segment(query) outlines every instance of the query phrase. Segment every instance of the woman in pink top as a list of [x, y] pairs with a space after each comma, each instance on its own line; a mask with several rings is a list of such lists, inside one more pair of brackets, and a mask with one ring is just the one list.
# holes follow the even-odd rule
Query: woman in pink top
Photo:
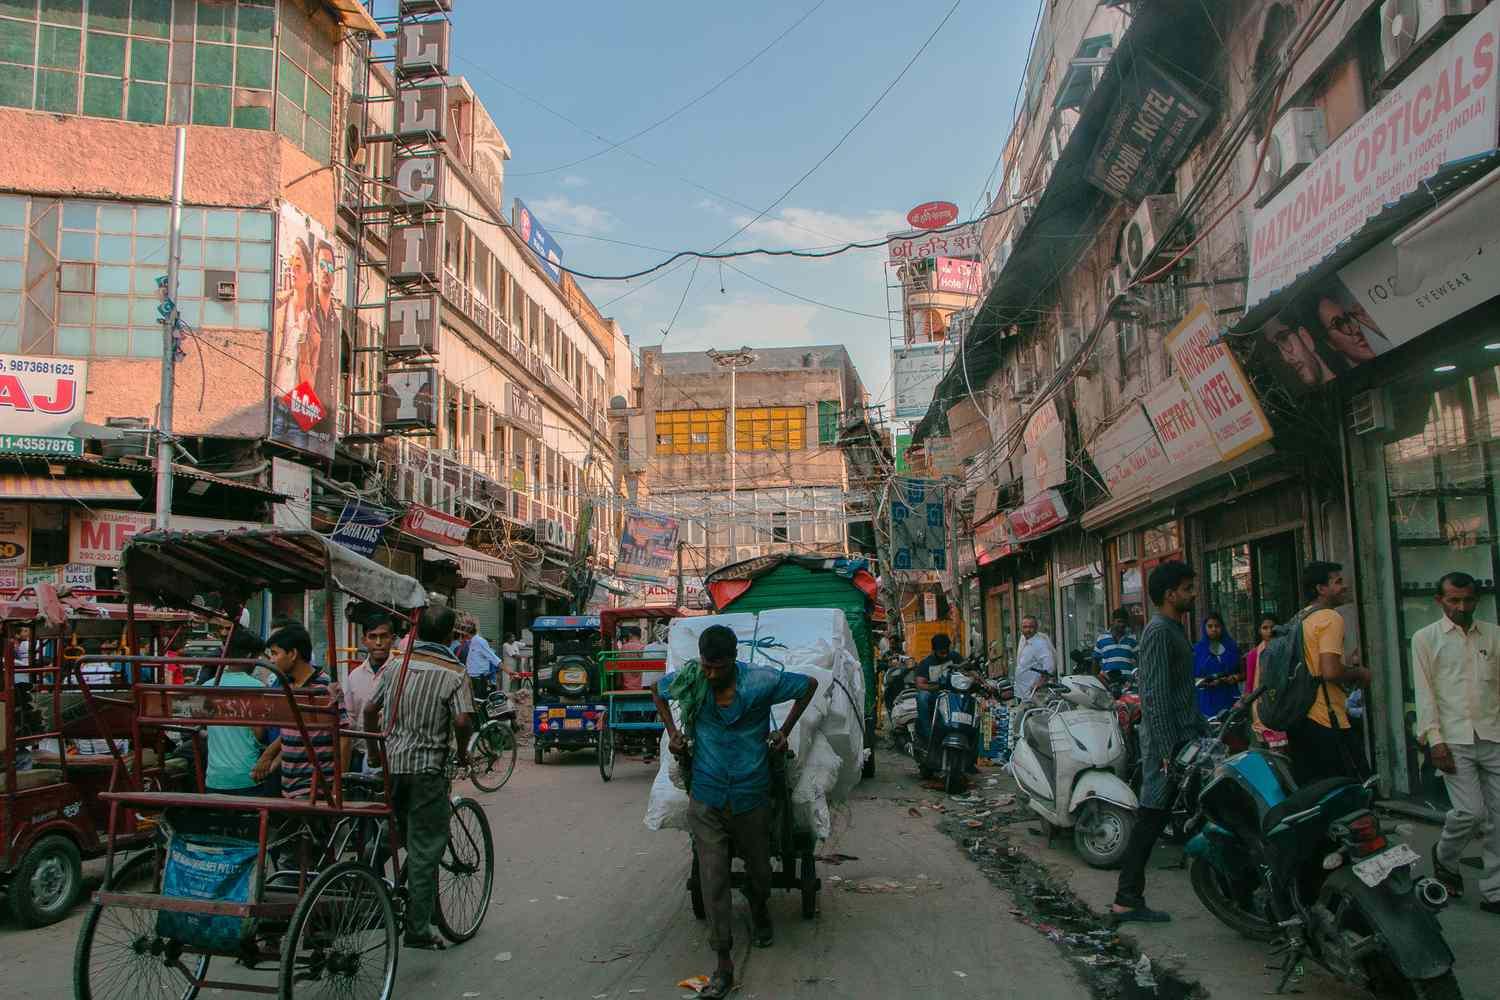
[[[1258, 657], [1270, 642], [1277, 620], [1270, 615], [1262, 617], [1258, 627], [1258, 643], [1247, 655], [1245, 659], [1246, 668], [1245, 689], [1252, 693], [1257, 689], [1258, 675]], [[1287, 742], [1287, 736], [1281, 732], [1269, 729], [1259, 722], [1258, 707], [1253, 708], [1253, 729], [1257, 736], [1268, 746], [1273, 749], [1283, 749]]]

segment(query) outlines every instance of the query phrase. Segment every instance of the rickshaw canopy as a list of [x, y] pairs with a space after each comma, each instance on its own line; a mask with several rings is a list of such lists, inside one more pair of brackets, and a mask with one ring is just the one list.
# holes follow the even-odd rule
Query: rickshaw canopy
[[193, 607], [196, 596], [217, 593], [244, 595], [262, 590], [289, 593], [332, 586], [345, 594], [401, 611], [426, 606], [428, 595], [420, 583], [307, 530], [243, 529], [231, 531], [198, 532], [154, 531], [133, 535], [122, 553], [121, 582], [134, 599], [171, 607]]

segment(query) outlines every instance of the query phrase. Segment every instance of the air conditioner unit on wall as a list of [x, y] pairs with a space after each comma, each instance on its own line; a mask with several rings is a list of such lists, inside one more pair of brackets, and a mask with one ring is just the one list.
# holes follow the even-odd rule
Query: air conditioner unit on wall
[[1420, 61], [1418, 53], [1424, 54], [1429, 46], [1450, 34], [1466, 19], [1484, 7], [1484, 0], [1383, 0], [1380, 11], [1380, 38], [1382, 62], [1382, 86], [1390, 86]]
[[[1158, 263], [1157, 259], [1150, 255], [1174, 218], [1177, 211], [1177, 200], [1175, 195], [1166, 194], [1148, 196], [1142, 202], [1124, 229], [1121, 242], [1121, 253], [1122, 268], [1131, 276], [1139, 278], [1146, 267]], [[1171, 247], [1160, 247], [1158, 252], [1168, 251]]]
[[1353, 396], [1349, 404], [1349, 420], [1350, 428], [1356, 436], [1384, 431], [1390, 429], [1389, 408], [1389, 399], [1386, 391], [1383, 387], [1363, 391]]
[[1272, 128], [1261, 169], [1257, 205], [1264, 204], [1323, 152], [1329, 144], [1325, 116], [1322, 108], [1312, 107], [1289, 108]]

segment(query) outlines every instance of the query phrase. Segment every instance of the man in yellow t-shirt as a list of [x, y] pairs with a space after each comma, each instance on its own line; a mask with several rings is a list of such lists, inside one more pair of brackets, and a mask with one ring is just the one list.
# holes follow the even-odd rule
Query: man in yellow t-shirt
[[1300, 787], [1331, 777], [1366, 777], [1367, 771], [1363, 746], [1347, 712], [1348, 687], [1369, 685], [1371, 672], [1358, 664], [1358, 653], [1344, 661], [1345, 620], [1336, 609], [1350, 600], [1340, 563], [1317, 561], [1308, 564], [1302, 575], [1302, 585], [1313, 610], [1303, 620], [1304, 661], [1308, 670], [1322, 681], [1307, 716], [1288, 731], [1293, 774]]

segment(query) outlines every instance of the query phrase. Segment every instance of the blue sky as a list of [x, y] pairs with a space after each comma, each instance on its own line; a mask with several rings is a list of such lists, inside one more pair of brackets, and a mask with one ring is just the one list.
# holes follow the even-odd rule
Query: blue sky
[[[672, 250], [712, 248], [767, 206], [831, 148], [899, 72], [952, 5], [870, 0], [770, 0], [757, 4], [620, 3], [520, 4], [463, 0], [455, 5], [454, 72], [468, 77], [514, 151], [506, 177], [506, 198], [522, 197], [563, 246], [567, 266], [603, 275], [639, 270], [667, 255], [607, 240]], [[956, 12], [902, 81], [830, 160], [732, 246], [805, 247], [876, 238], [903, 226], [906, 210], [932, 198], [955, 201], [966, 215], [977, 204], [1007, 133], [1037, 0], [962, 0]], [[750, 258], [700, 266], [684, 301], [692, 263], [655, 282], [585, 282], [602, 311], [618, 319], [637, 347], [664, 343], [668, 350], [842, 342], [848, 347], [873, 398], [889, 398], [889, 338], [882, 251], [857, 251], [823, 262]], [[677, 118], [616, 150], [575, 164], [607, 147], [584, 129], [618, 142], [701, 94], [810, 11], [812, 15], [748, 68]], [[798, 300], [746, 275], [793, 293], [869, 316], [853, 315]]]

